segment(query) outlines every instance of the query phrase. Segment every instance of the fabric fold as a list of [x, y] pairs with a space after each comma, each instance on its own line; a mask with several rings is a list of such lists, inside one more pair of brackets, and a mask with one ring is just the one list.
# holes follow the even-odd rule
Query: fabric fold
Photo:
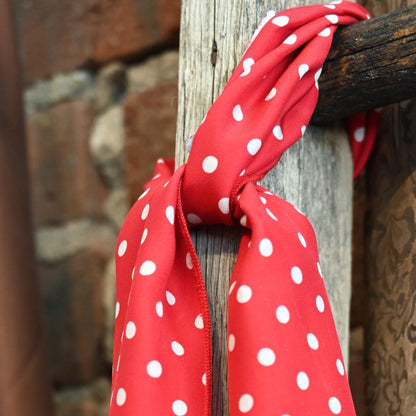
[[[110, 410], [112, 416], [133, 414], [209, 416], [211, 412], [211, 330], [207, 298], [199, 262], [187, 227], [205, 224], [241, 225], [244, 231], [229, 288], [228, 337], [229, 395], [230, 416], [245, 414], [254, 416], [355, 415], [335, 327], [321, 272], [315, 234], [307, 218], [292, 205], [256, 184], [280, 158], [283, 152], [303, 136], [316, 104], [319, 90], [318, 81], [336, 26], [350, 24], [369, 17], [361, 6], [348, 2], [336, 1], [327, 5], [308, 6], [267, 14], [221, 95], [215, 102], [195, 134], [188, 162], [174, 172], [172, 161], [159, 160], [154, 176], [130, 211], [120, 233], [116, 256], [117, 292], [112, 395]], [[373, 144], [379, 116], [373, 112], [357, 116], [349, 125], [356, 175], [363, 166]]]

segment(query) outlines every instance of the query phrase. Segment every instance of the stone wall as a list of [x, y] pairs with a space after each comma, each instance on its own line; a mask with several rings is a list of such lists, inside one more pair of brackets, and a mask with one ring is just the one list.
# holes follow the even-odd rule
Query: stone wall
[[178, 37], [180, 8], [180, 0], [129, 0], [113, 1], [85, 0], [80, 2], [39, 0], [14, 0], [13, 4], [17, 18], [25, 86], [24, 95], [32, 206], [40, 283], [48, 342], [49, 364], [55, 394], [56, 416], [100, 416], [107, 415], [111, 377], [115, 288], [114, 255], [117, 235], [128, 209], [141, 193], [144, 182], [150, 178], [154, 163], [161, 156], [173, 157], [177, 106]]
[[[142, 184], [152, 176], [154, 162], [160, 157], [173, 156], [177, 105], [178, 40], [180, 0], [83, 0], [79, 2], [43, 0], [13, 0], [21, 45], [20, 50], [24, 70], [27, 140], [38, 265], [48, 338], [50, 372], [55, 391], [57, 416], [101, 416], [107, 414], [111, 374], [115, 288], [114, 259], [115, 244], [119, 229], [129, 208], [141, 192]], [[362, 390], [361, 370], [353, 370], [360, 357], [359, 351], [351, 360], [351, 378], [358, 396]], [[355, 326], [361, 326], [359, 317], [353, 320]], [[352, 339], [359, 338], [359, 328]]]
[[111, 371], [115, 281], [113, 260], [117, 235], [126, 214], [133, 201], [140, 195], [144, 182], [150, 178], [154, 163], [160, 155], [173, 157], [176, 119], [178, 52], [174, 50], [157, 53], [140, 63], [111, 62], [98, 70], [80, 69], [58, 74], [29, 86], [24, 93], [27, 119], [27, 139], [37, 254], [48, 338], [50, 365], [53, 383], [57, 390], [56, 399], [58, 415], [102, 415], [106, 411]]

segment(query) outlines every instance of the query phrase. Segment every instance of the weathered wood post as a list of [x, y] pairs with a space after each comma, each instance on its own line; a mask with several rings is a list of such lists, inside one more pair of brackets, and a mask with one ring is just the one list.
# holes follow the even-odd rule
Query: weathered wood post
[[[366, 379], [368, 415], [375, 416], [395, 415], [408, 416], [416, 414], [416, 398], [415, 394], [416, 378], [416, 261], [416, 197], [415, 192], [416, 170], [416, 100], [409, 100], [385, 109], [379, 137], [368, 171], [368, 191], [370, 202], [367, 229], [367, 244], [368, 308], [366, 331], [366, 353], [367, 375]], [[368, 0], [365, 5], [376, 15], [397, 9], [397, 2], [393, 0]], [[414, 0], [400, 1], [400, 7], [416, 4]], [[409, 33], [415, 33], [416, 25], [408, 26]]]
[[[347, 358], [350, 286], [352, 163], [348, 144], [343, 128], [334, 125], [325, 129], [310, 126], [302, 140], [286, 152], [279, 165], [267, 175], [262, 184], [278, 195], [292, 202], [308, 216], [316, 230], [324, 274], [345, 358]], [[257, 25], [267, 11], [315, 3], [311, 0], [276, 1], [270, 0], [229, 0], [225, 1], [207, 0], [183, 0], [180, 49], [179, 102], [176, 161], [178, 166], [186, 160], [185, 140], [194, 133], [214, 99], [218, 96], [246, 48]], [[228, 284], [239, 243], [240, 228], [216, 226], [212, 227], [198, 227], [192, 234], [206, 282], [212, 318], [213, 365], [213, 403], [212, 416], [228, 415], [226, 325]]]
[[19, 67], [17, 57], [11, 1], [0, 1], [0, 194], [0, 375], [0, 415], [24, 416], [30, 414], [34, 416], [49, 416], [53, 415], [52, 396], [46, 368], [46, 355], [42, 325], [39, 296], [36, 278], [36, 267], [30, 215], [30, 207], [26, 161], [24, 125]]

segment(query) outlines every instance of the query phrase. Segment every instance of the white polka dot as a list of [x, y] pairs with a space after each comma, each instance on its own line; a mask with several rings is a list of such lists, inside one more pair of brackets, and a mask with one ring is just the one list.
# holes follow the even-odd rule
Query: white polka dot
[[265, 257], [268, 257], [272, 255], [273, 251], [273, 245], [271, 241], [267, 238], [264, 238], [260, 241], [259, 246], [259, 250], [261, 255]]
[[197, 215], [192, 213], [189, 213], [187, 216], [187, 220], [192, 224], [200, 224], [202, 222], [201, 218]]
[[265, 97], [265, 101], [269, 101], [270, 100], [275, 96], [277, 92], [276, 88], [272, 88], [269, 92], [267, 96]]
[[164, 159], [163, 158], [160, 158], [158, 159], [157, 160], [158, 165], [160, 163], [164, 163]]
[[237, 282], [235, 281], [231, 283], [229, 289], [229, 295], [231, 294], [234, 289]]
[[243, 73], [241, 73], [240, 77], [243, 77], [247, 75], [251, 72], [251, 67], [255, 62], [253, 58], [248, 58], [243, 61], [243, 69], [244, 69]]
[[247, 150], [249, 154], [254, 156], [260, 149], [262, 145], [262, 141], [260, 139], [256, 138], [251, 140], [250, 141], [247, 145]]
[[273, 220], [278, 221], [277, 217], [271, 212], [269, 208], [266, 208], [266, 211], [267, 213]]
[[245, 214], [240, 218], [240, 222], [241, 226], [246, 227], [247, 227], [247, 217]]
[[298, 238], [302, 245], [302, 246], [306, 248], [307, 245], [305, 240], [303, 236], [299, 231], [298, 234]]
[[129, 321], [126, 326], [125, 335], [127, 339], [131, 339], [135, 336], [136, 332], [136, 326], [133, 321]]
[[320, 33], [319, 31], [318, 36], [325, 37], [327, 37], [331, 35], [331, 31], [330, 28], [327, 28], [323, 29]]
[[302, 125], [301, 130], [301, 135], [303, 136], [305, 134], [307, 127], [308, 126]]
[[329, 400], [328, 404], [329, 408], [332, 413], [337, 415], [341, 413], [341, 409], [342, 409], [340, 401], [335, 397], [331, 397]]
[[156, 303], [156, 312], [159, 317], [163, 317], [164, 310], [163, 309], [163, 303], [160, 301]]
[[121, 406], [125, 404], [127, 396], [125, 389], [121, 388], [119, 388], [117, 392], [116, 398], [116, 402], [118, 406]]
[[173, 306], [176, 302], [176, 298], [175, 297], [170, 291], [166, 291], [166, 299], [169, 305]]
[[235, 336], [232, 334], [230, 334], [228, 338], [228, 349], [231, 353], [234, 350], [235, 346]]
[[142, 234], [141, 240], [141, 244], [143, 244], [147, 237], [148, 233], [148, 230], [149, 229], [145, 228]]
[[306, 64], [301, 64], [298, 69], [299, 77], [301, 80], [305, 74], [309, 71], [309, 66]]
[[238, 121], [242, 121], [244, 116], [243, 115], [242, 110], [240, 105], [236, 105], [233, 109], [233, 112], [232, 112], [234, 120]]
[[280, 27], [282, 27], [286, 26], [289, 22], [289, 17], [281, 15], [276, 17], [272, 20], [272, 23]]
[[283, 305], [280, 305], [276, 310], [276, 317], [279, 322], [283, 324], [285, 324], [289, 322], [290, 318], [290, 313], [287, 307]]
[[153, 180], [158, 178], [161, 177], [161, 174], [159, 173], [155, 175], [151, 178]]
[[179, 342], [175, 341], [174, 340], [171, 344], [171, 347], [173, 351], [176, 355], [180, 356], [184, 355], [184, 348]]
[[120, 304], [118, 301], [115, 306], [115, 318], [116, 320], [118, 316], [120, 311]]
[[170, 205], [170, 206], [167, 207], [165, 213], [168, 220], [172, 225], [174, 224], [175, 214], [174, 207]]
[[252, 295], [252, 291], [250, 287], [246, 285], [241, 285], [238, 289], [236, 295], [237, 301], [240, 303], [245, 303], [249, 301], [251, 299]]
[[188, 252], [186, 255], [186, 265], [188, 269], [193, 269], [193, 264], [191, 254]]
[[141, 275], [145, 276], [152, 275], [156, 270], [156, 266], [154, 262], [149, 260], [148, 260], [144, 262], [143, 262], [141, 266], [139, 271]]
[[342, 376], [345, 375], [345, 371], [344, 366], [341, 360], [339, 359], [337, 359], [336, 362], [336, 366], [338, 371]]
[[355, 141], [360, 143], [361, 142], [364, 140], [365, 134], [365, 129], [364, 127], [360, 127], [355, 130], [353, 134], [354, 138]]
[[209, 174], [214, 172], [217, 169], [218, 165], [218, 161], [216, 157], [212, 156], [208, 156], [203, 160], [202, 167], [205, 173]]
[[199, 329], [203, 329], [204, 328], [204, 324], [202, 316], [202, 314], [199, 314], [195, 319], [194, 323], [195, 327]]
[[169, 182], [169, 181], [168, 181], [164, 183], [163, 187], [167, 188], [166, 187], [168, 186]]
[[240, 398], [238, 403], [238, 407], [240, 411], [240, 412], [245, 413], [251, 411], [254, 405], [254, 401], [253, 397], [249, 394], [243, 394]]
[[161, 376], [162, 372], [162, 366], [160, 362], [156, 360], [151, 360], [147, 365], [146, 369], [149, 376], [153, 378], [158, 378]]
[[315, 86], [319, 91], [319, 86], [318, 81], [322, 72], [322, 68], [321, 68], [315, 73], [314, 78], [315, 82]]
[[292, 34], [288, 36], [283, 42], [283, 43], [288, 45], [292, 45], [296, 43], [297, 37], [295, 34]]
[[273, 134], [276, 139], [281, 140], [283, 139], [283, 135], [282, 130], [280, 125], [278, 125], [273, 128]]
[[307, 340], [308, 344], [311, 349], [316, 350], [319, 348], [319, 342], [317, 338], [314, 334], [310, 333], [307, 336]]
[[147, 195], [150, 190], [150, 188], [147, 189], [140, 195], [138, 199], [140, 200], [141, 199]]
[[261, 196], [259, 198], [264, 205], [267, 203], [267, 199], [265, 197]]
[[309, 378], [307, 374], [304, 372], [302, 371], [298, 373], [297, 378], [297, 384], [299, 388], [300, 389], [304, 391], [308, 389], [309, 387]]
[[291, 277], [293, 281], [297, 284], [300, 284], [302, 281], [303, 280], [303, 276], [302, 272], [300, 268], [296, 266], [293, 266], [291, 270]]
[[228, 214], [230, 210], [230, 205], [229, 207], [230, 199], [227, 197], [223, 197], [225, 198], [221, 198], [218, 203], [218, 206], [220, 210], [223, 214]]
[[329, 14], [325, 16], [327, 20], [328, 19], [332, 24], [337, 24], [339, 19], [337, 15], [333, 14]]
[[202, 381], [203, 385], [207, 386], [206, 385], [206, 374], [205, 372], [202, 376]]
[[325, 306], [323, 298], [319, 295], [316, 298], [316, 306], [318, 311], [322, 313], [323, 311], [324, 313]]
[[326, 7], [330, 9], [335, 9], [335, 5], [329, 4], [323, 6]]
[[323, 278], [321, 267], [319, 262], [317, 262], [317, 268], [319, 273], [322, 279], [322, 276]]
[[269, 348], [263, 348], [259, 350], [257, 355], [257, 359], [260, 364], [264, 366], [270, 366], [274, 364], [276, 358], [275, 354], [273, 350]]
[[172, 405], [172, 409], [175, 415], [178, 416], [183, 416], [187, 414], [188, 408], [185, 402], [181, 400], [175, 400]]
[[141, 219], [144, 220], [146, 219], [149, 213], [150, 208], [149, 204], [145, 204], [147, 205], [143, 208], [141, 215]]
[[126, 253], [127, 248], [128, 244], [126, 240], [124, 240], [119, 244], [118, 249], [118, 256], [121, 257]]

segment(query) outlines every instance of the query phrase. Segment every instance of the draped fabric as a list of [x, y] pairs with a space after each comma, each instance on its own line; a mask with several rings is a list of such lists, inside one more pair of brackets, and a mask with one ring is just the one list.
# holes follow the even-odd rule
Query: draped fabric
[[[230, 281], [228, 305], [228, 360], [230, 416], [247, 415], [300, 416], [355, 415], [338, 340], [322, 276], [314, 231], [307, 218], [292, 205], [256, 184], [279, 160], [283, 152], [302, 136], [316, 105], [318, 94], [318, 79], [335, 31], [339, 25], [347, 25], [369, 17], [361, 6], [348, 2], [336, 1], [330, 4], [290, 9], [277, 14], [270, 12], [261, 23], [235, 72], [195, 133], [188, 162], [174, 171], [172, 161], [159, 160], [153, 177], [127, 216], [118, 240], [116, 257], [117, 291], [112, 396], [109, 415], [169, 415], [210, 416], [212, 371], [210, 319], [204, 281], [188, 229], [194, 225], [220, 223], [243, 227], [243, 234], [235, 267]], [[364, 164], [374, 140], [378, 117], [374, 111], [354, 117], [349, 125], [356, 175]]]

